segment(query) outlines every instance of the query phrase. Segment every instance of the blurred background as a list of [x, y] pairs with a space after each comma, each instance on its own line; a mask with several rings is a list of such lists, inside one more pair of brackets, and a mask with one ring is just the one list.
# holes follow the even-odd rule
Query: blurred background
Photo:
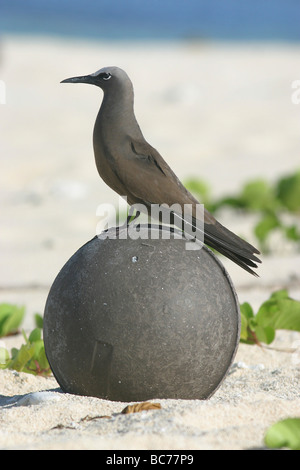
[[25, 5], [23, 0], [2, 0], [0, 25], [3, 32], [37, 34], [42, 35], [46, 34], [67, 37], [116, 40], [131, 39], [135, 40], [146, 39], [155, 40], [168, 39], [241, 40], [273, 40], [294, 41], [300, 39], [299, 24], [299, 2], [295, 0], [253, 0], [249, 2], [241, 2], [237, 0], [212, 0], [208, 3], [204, 0], [166, 0], [162, 3], [158, 0], [125, 0], [116, 0], [112, 2], [108, 0], [72, 0], [54, 0], [50, 2], [45, 0], [27, 0]]
[[300, 78], [300, 31], [299, 27], [300, 5], [298, 0], [253, 0], [244, 3], [239, 0], [163, 0], [114, 0], [51, 0], [0, 0], [0, 135], [1, 161], [0, 184], [1, 203], [0, 224], [0, 301], [24, 303], [30, 315], [37, 310], [42, 313], [50, 286], [61, 267], [78, 248], [94, 236], [97, 224], [96, 209], [100, 203], [118, 203], [118, 198], [99, 178], [95, 167], [92, 145], [92, 130], [102, 97], [102, 92], [94, 87], [60, 84], [64, 78], [93, 72], [106, 65], [116, 65], [125, 69], [134, 83], [136, 115], [145, 137], [163, 156], [181, 179], [189, 185], [211, 208], [222, 223], [264, 250], [259, 280], [253, 278], [229, 261], [222, 259], [237, 288], [241, 301], [254, 297], [253, 304], [260, 303], [271, 289], [288, 287], [295, 296], [300, 296], [299, 219], [300, 192], [299, 161], [300, 139], [300, 105], [292, 100], [293, 83]]

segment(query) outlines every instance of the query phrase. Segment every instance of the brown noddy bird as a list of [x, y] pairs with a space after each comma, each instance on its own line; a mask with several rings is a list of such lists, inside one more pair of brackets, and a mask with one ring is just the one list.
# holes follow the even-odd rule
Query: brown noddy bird
[[[93, 74], [65, 79], [60, 83], [84, 83], [96, 85], [102, 89], [104, 93], [103, 100], [95, 123], [93, 135], [93, 142], [96, 165], [100, 175], [107, 185], [122, 196], [126, 196], [129, 204], [142, 204], [149, 208], [154, 204], [166, 204], [170, 207], [174, 204], [178, 204], [183, 208], [183, 204], [190, 204], [193, 212], [192, 216], [196, 218], [196, 207], [199, 202], [183, 185], [156, 149], [151, 146], [145, 139], [137, 122], [134, 112], [134, 95], [132, 83], [125, 71], [116, 66], [102, 68]], [[254, 255], [260, 253], [257, 249], [220, 224], [208, 211], [204, 208], [204, 243], [218, 251], [250, 273], [257, 275], [251, 268], [257, 268], [256, 262], [262, 262]]]

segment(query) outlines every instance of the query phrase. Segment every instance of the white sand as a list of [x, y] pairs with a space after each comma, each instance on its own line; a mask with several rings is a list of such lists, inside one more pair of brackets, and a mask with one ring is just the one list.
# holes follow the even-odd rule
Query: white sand
[[[47, 379], [13, 371], [2, 371], [0, 375], [0, 447], [6, 449], [16, 448], [35, 449], [148, 449], [165, 449], [174, 450], [185, 449], [240, 449], [264, 447], [263, 438], [267, 427], [278, 420], [291, 416], [300, 416], [300, 399], [299, 394], [300, 378], [299, 374], [300, 350], [296, 353], [268, 350], [241, 344], [230, 373], [214, 396], [207, 401], [191, 400], [151, 400], [161, 404], [162, 410], [146, 411], [128, 415], [119, 414], [128, 403], [113, 402], [89, 397], [83, 397], [59, 393], [54, 377]], [[300, 334], [286, 332], [279, 335], [275, 345], [282, 349], [300, 344]], [[38, 395], [38, 390], [49, 391]]]
[[[92, 72], [105, 65], [118, 65], [127, 70], [134, 83], [136, 95], [136, 113], [145, 136], [161, 153], [181, 179], [197, 175], [210, 183], [215, 197], [239, 190], [244, 181], [263, 176], [271, 181], [300, 167], [299, 152], [300, 107], [291, 103], [291, 82], [300, 78], [299, 61], [300, 46], [257, 44], [252, 45], [195, 43], [171, 44], [113, 44], [7, 37], [0, 38], [0, 79], [6, 83], [6, 105], [0, 105], [1, 153], [0, 191], [1, 195], [0, 234], [1, 265], [0, 280], [0, 301], [24, 303], [28, 309], [24, 328], [32, 328], [34, 311], [42, 312], [50, 286], [62, 265], [81, 245], [94, 236], [97, 219], [95, 215], [98, 204], [117, 201], [116, 196], [99, 179], [94, 165], [91, 140], [92, 128], [102, 94], [93, 87], [58, 84], [63, 78]], [[68, 395], [54, 392], [26, 397], [27, 393], [58, 388], [57, 381], [0, 370], [0, 448], [196, 449], [236, 449], [263, 446], [263, 436], [267, 426], [279, 419], [300, 414], [298, 353], [277, 352], [243, 345], [239, 348], [235, 362], [243, 361], [249, 368], [235, 367], [216, 394], [208, 401], [161, 400], [162, 410], [126, 415], [119, 414], [126, 404]], [[273, 252], [264, 258], [259, 279], [252, 278], [228, 261], [223, 261], [235, 285], [240, 301], [248, 301], [256, 308], [276, 289], [287, 287], [291, 296], [300, 299], [300, 257], [294, 246], [275, 238]], [[221, 222], [252, 240], [253, 218], [239, 219], [224, 211]], [[280, 348], [294, 348], [299, 337], [298, 333], [279, 333], [276, 345]], [[20, 337], [4, 339], [8, 348], [19, 343]], [[112, 417], [90, 419], [102, 415]]]

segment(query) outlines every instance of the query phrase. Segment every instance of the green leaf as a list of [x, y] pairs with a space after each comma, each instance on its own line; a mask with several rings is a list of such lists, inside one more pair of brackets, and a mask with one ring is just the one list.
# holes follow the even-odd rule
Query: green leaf
[[300, 233], [297, 226], [295, 225], [290, 225], [292, 226], [284, 227], [285, 234], [287, 239], [295, 241], [300, 241]]
[[201, 198], [208, 199], [210, 195], [210, 189], [207, 183], [202, 180], [193, 178], [191, 178], [185, 182], [185, 185], [189, 191], [193, 193]]
[[261, 343], [269, 344], [273, 342], [275, 338], [275, 329], [270, 326], [263, 327], [259, 325], [258, 324], [255, 328], [255, 333], [257, 340]]
[[260, 308], [256, 316], [257, 322], [259, 325], [264, 327], [269, 326], [277, 330], [278, 329], [300, 331], [300, 302], [293, 299], [287, 298], [282, 298], [276, 299], [271, 299], [263, 303]]
[[6, 348], [2, 347], [0, 347], [0, 368], [4, 368], [6, 367], [9, 360], [9, 353]]
[[288, 210], [292, 212], [296, 212], [300, 210], [300, 171], [299, 171], [291, 175], [280, 179], [277, 184], [276, 190], [278, 198], [281, 202]]
[[212, 202], [210, 192], [210, 188], [208, 184], [202, 180], [193, 178], [186, 180], [184, 186], [198, 199], [200, 203], [205, 205], [206, 209], [210, 211], [213, 211]]
[[254, 332], [256, 329], [257, 325], [257, 321], [255, 317], [251, 318], [250, 318], [248, 323], [249, 327], [250, 330]]
[[300, 331], [300, 301], [296, 300], [290, 298], [286, 289], [282, 289], [272, 293], [269, 299], [261, 305], [255, 316], [250, 304], [246, 302], [240, 305], [241, 317], [241, 330], [240, 341], [249, 344], [257, 344], [261, 343], [270, 344], [275, 338], [276, 330], [280, 329]]
[[254, 344], [255, 342], [255, 338], [253, 334], [254, 328], [256, 324], [256, 320], [255, 319], [253, 310], [251, 306], [248, 302], [244, 302], [244, 303], [240, 305], [241, 319], [241, 326], [240, 341], [244, 343], [250, 344]]
[[266, 181], [262, 179], [251, 181], [245, 185], [241, 192], [240, 199], [244, 206], [245, 207], [252, 210], [273, 210], [277, 207], [277, 203], [273, 188]]
[[250, 304], [248, 302], [244, 302], [244, 303], [240, 305], [240, 310], [243, 315], [248, 319], [252, 318], [254, 317], [254, 313], [252, 308]]
[[17, 356], [19, 352], [20, 351], [16, 348], [12, 348], [11, 351], [11, 359], [15, 359]]
[[49, 370], [50, 373], [50, 366], [48, 360], [46, 356], [45, 349], [44, 345], [40, 348], [39, 353], [37, 359], [39, 365], [41, 369], [45, 370]]
[[34, 316], [35, 322], [36, 327], [42, 329], [43, 329], [43, 317], [38, 313], [37, 312]]
[[219, 209], [224, 206], [228, 206], [234, 209], [245, 209], [245, 205], [243, 201], [241, 200], [239, 196], [237, 197], [231, 196], [227, 196], [229, 197], [225, 197], [210, 205], [214, 208], [213, 209], [215, 212], [218, 208]]
[[265, 242], [270, 232], [276, 228], [280, 228], [281, 227], [281, 223], [279, 219], [275, 213], [269, 211], [263, 215], [261, 219], [256, 225], [254, 229], [254, 232], [256, 236], [260, 242]]
[[246, 317], [241, 311], [241, 327], [240, 340], [242, 340], [247, 341], [248, 337], [248, 322]]
[[19, 306], [6, 303], [2, 303], [0, 306], [0, 336], [5, 336], [10, 333], [16, 332], [23, 320], [24, 315], [25, 311], [25, 307], [23, 306], [19, 307]]
[[22, 334], [26, 344], [27, 343], [29, 342], [25, 331], [26, 330], [22, 329]]
[[39, 360], [38, 359], [41, 351], [44, 347], [44, 343], [42, 339], [38, 340], [33, 343], [34, 345], [34, 352], [33, 359]]
[[269, 428], [266, 433], [264, 440], [267, 447], [272, 448], [280, 448], [284, 447], [289, 448], [293, 450], [300, 450], [300, 418], [287, 418], [276, 423]]
[[33, 343], [37, 341], [41, 340], [41, 329], [39, 328], [34, 328], [36, 329], [32, 330], [29, 336], [28, 341], [31, 343]]
[[288, 291], [286, 289], [283, 289], [276, 291], [271, 294], [270, 299], [284, 299], [289, 298]]
[[34, 349], [35, 349], [33, 344], [27, 343], [29, 344], [23, 344], [20, 349], [17, 353], [16, 355], [9, 364], [9, 368], [12, 369], [19, 371], [22, 371], [26, 365], [32, 358], [34, 354]]
[[255, 328], [256, 322], [253, 310], [251, 306], [248, 302], [244, 302], [244, 303], [240, 305], [241, 319], [241, 328], [240, 341], [244, 343], [251, 344], [255, 344], [255, 336], [253, 333]]
[[19, 349], [15, 348], [11, 348], [11, 357], [6, 349], [0, 347], [0, 369], [8, 368], [32, 374], [37, 374], [47, 376], [51, 374], [50, 366], [46, 356], [44, 344], [42, 337], [42, 332], [41, 328], [36, 328], [30, 332], [28, 339], [24, 329], [22, 332], [25, 342]]

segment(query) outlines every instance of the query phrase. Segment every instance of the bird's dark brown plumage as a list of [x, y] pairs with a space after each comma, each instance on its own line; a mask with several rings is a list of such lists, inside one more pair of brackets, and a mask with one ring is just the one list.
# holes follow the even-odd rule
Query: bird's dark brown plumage
[[[196, 205], [200, 203], [194, 197], [182, 184], [172, 170], [161, 156], [145, 139], [136, 120], [133, 107], [134, 97], [132, 84], [127, 74], [121, 69], [117, 67], [105, 67], [90, 75], [67, 79], [62, 82], [93, 84], [100, 87], [105, 94], [94, 127], [93, 140], [96, 165], [101, 178], [115, 191], [122, 196], [126, 196], [129, 204], [143, 204], [149, 208], [153, 204], [166, 204], [170, 206], [177, 203], [183, 208], [183, 204], [191, 204], [193, 209], [194, 225], [196, 225]], [[256, 248], [220, 224], [208, 211], [204, 208], [204, 242], [252, 274], [257, 275], [252, 269], [257, 267], [256, 263], [261, 263], [260, 259], [255, 255], [260, 253]]]

